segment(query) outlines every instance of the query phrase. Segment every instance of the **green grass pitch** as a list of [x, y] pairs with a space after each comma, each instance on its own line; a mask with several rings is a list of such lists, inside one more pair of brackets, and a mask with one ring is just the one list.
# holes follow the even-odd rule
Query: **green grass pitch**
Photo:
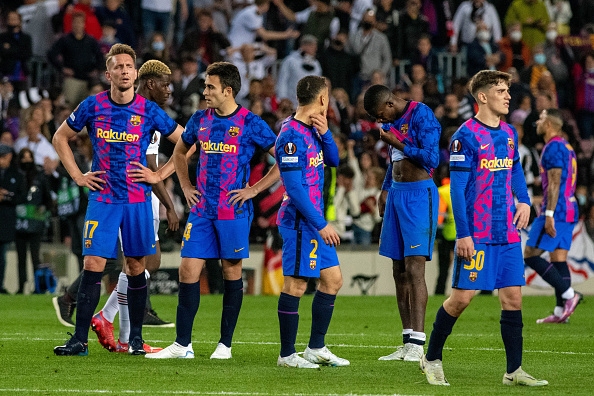
[[[194, 360], [153, 360], [108, 352], [99, 345], [93, 332], [89, 334], [89, 357], [55, 357], [51, 349], [67, 340], [66, 332], [74, 329], [62, 327], [56, 319], [49, 295], [41, 296], [0, 296], [0, 395], [128, 394], [235, 395], [483, 395], [513, 394], [594, 395], [594, 332], [592, 328], [594, 305], [589, 303], [590, 296], [578, 307], [569, 324], [537, 325], [534, 320], [549, 314], [554, 304], [554, 297], [525, 297], [523, 310], [524, 324], [524, 345], [523, 368], [534, 376], [549, 380], [550, 386], [542, 388], [507, 387], [501, 383], [505, 368], [505, 357], [499, 330], [500, 311], [497, 297], [477, 296], [457, 323], [444, 351], [444, 370], [451, 387], [435, 387], [428, 385], [415, 362], [377, 361], [380, 356], [391, 353], [401, 342], [401, 330], [394, 297], [338, 297], [326, 342], [334, 353], [351, 361], [350, 367], [303, 370], [275, 367], [279, 351], [279, 334], [276, 310], [277, 297], [246, 296], [235, 334], [232, 361], [209, 361], [218, 340], [222, 296], [202, 296], [192, 338], [195, 355]], [[311, 324], [311, 296], [301, 299], [298, 351], [305, 349]], [[175, 340], [175, 330], [171, 328], [145, 328], [144, 337], [151, 345], [165, 347]], [[162, 318], [174, 320], [177, 301], [175, 296], [155, 296], [152, 303]], [[444, 297], [430, 297], [427, 311], [426, 330], [428, 337], [437, 311]]]

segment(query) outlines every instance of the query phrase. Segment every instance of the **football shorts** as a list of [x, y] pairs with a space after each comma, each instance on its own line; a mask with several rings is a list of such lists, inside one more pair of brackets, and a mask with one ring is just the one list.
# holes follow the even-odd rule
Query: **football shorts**
[[554, 238], [548, 235], [545, 231], [545, 216], [540, 216], [534, 220], [530, 230], [528, 239], [526, 243], [529, 246], [551, 252], [558, 249], [570, 250], [575, 223], [560, 222], [555, 221], [556, 236]]

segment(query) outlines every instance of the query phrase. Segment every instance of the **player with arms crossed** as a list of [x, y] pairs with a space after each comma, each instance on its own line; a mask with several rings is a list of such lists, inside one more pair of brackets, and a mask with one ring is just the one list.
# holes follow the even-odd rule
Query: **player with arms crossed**
[[[183, 130], [156, 104], [134, 93], [134, 82], [137, 76], [135, 51], [130, 47], [122, 44], [115, 44], [106, 57], [106, 76], [111, 85], [110, 90], [85, 99], [60, 127], [53, 138], [53, 142], [62, 162], [72, 178], [80, 186], [88, 187], [90, 191], [83, 235], [84, 272], [79, 289], [75, 333], [65, 344], [54, 348], [55, 355], [88, 355], [88, 332], [92, 317], [100, 297], [101, 279], [107, 258], [116, 258], [118, 234], [121, 228], [123, 250], [126, 257], [126, 271], [128, 279], [128, 296], [130, 323], [130, 338], [128, 353], [135, 355], [145, 354], [142, 337], [142, 328], [147, 291], [145, 273], [145, 256], [155, 254], [151, 201], [151, 185], [135, 181], [139, 164], [146, 165], [146, 152], [154, 131], [158, 130], [176, 143]], [[93, 147], [93, 158], [92, 171], [82, 174], [77, 166], [68, 143], [83, 127], [87, 128]]]
[[[329, 99], [328, 88], [324, 77], [308, 76], [301, 79], [297, 85], [298, 107], [295, 114], [284, 121], [275, 145], [276, 159], [286, 193], [277, 216], [277, 224], [283, 240], [282, 259], [284, 283], [278, 302], [278, 315], [280, 328], [281, 350], [277, 362], [278, 366], [305, 368], [317, 368], [321, 365], [344, 366], [351, 364], [348, 360], [337, 357], [325, 345], [325, 336], [331, 320], [336, 296], [343, 282], [335, 247], [340, 244], [339, 236], [333, 228], [324, 218], [322, 193], [324, 182], [324, 165], [336, 167], [339, 161], [338, 150], [329, 130], [326, 117]], [[319, 278], [320, 282], [312, 304], [312, 323], [309, 343], [302, 357], [296, 353], [295, 346], [299, 319], [298, 310], [300, 298], [305, 292], [309, 277]]]
[[[518, 151], [518, 137], [514, 128], [499, 119], [509, 112], [509, 87], [511, 78], [509, 74], [497, 71], [484, 70], [476, 74], [469, 83], [469, 89], [479, 106], [477, 115], [463, 124], [452, 137], [450, 162], [451, 196], [457, 234], [453, 278], [452, 293], [437, 312], [426, 355], [421, 360], [420, 367], [431, 385], [449, 385], [444, 375], [442, 365], [442, 353], [445, 342], [458, 318], [469, 304], [477, 290], [498, 290], [501, 307], [501, 332], [507, 359], [507, 371], [503, 377], [503, 384], [536, 386], [547, 385], [547, 381], [536, 379], [523, 371], [521, 367], [523, 344], [522, 331], [521, 288], [525, 283], [523, 262], [519, 230], [526, 227], [530, 212], [530, 202]], [[515, 206], [512, 191], [517, 195], [519, 203]]]
[[[117, 286], [112, 292], [102, 310], [93, 317], [91, 324], [93, 330], [98, 336], [100, 344], [110, 351], [123, 352], [128, 350], [129, 318], [127, 296], [128, 281], [124, 268], [119, 277]], [[157, 60], [151, 60], [144, 63], [138, 71], [139, 84], [136, 93], [141, 96], [158, 104], [163, 110], [170, 95], [171, 72], [168, 66]], [[174, 209], [171, 199], [164, 186], [164, 182], [160, 181], [154, 185], [151, 198], [156, 254], [146, 257], [146, 271], [151, 275], [159, 269], [161, 261], [161, 254], [158, 234], [159, 224], [159, 206], [161, 201], [166, 209], [168, 226], [171, 231], [176, 231], [179, 226], [179, 221]], [[148, 168], [156, 172], [158, 168], [157, 158], [161, 135], [159, 131], [155, 131], [146, 153]], [[166, 327], [174, 327], [173, 323], [166, 322], [159, 318], [151, 308], [149, 292], [148, 292], [143, 326]], [[119, 337], [116, 345], [113, 333], [113, 321], [119, 310]], [[148, 353], [159, 352], [163, 348], [154, 348], [145, 344], [144, 348]], [[150, 279], [147, 275], [147, 284]]]
[[390, 161], [380, 196], [380, 212], [384, 218], [381, 234], [379, 254], [392, 259], [398, 308], [403, 328], [403, 344], [392, 354], [378, 358], [382, 360], [394, 360], [419, 361], [423, 354], [426, 337], [424, 331], [425, 317], [428, 294], [425, 279], [425, 262], [431, 259], [436, 234], [439, 205], [438, 191], [432, 179], [433, 169], [439, 165], [438, 144], [441, 132], [441, 126], [430, 109], [422, 103], [400, 99], [383, 85], [374, 85], [365, 93], [364, 106], [367, 112], [379, 122], [384, 123], [380, 131], [380, 138], [390, 145], [389, 151]]
[[[273, 132], [262, 119], [236, 103], [235, 98], [241, 87], [240, 75], [236, 66], [226, 62], [216, 62], [207, 67], [204, 94], [209, 109], [196, 112], [189, 120], [181, 139], [176, 145], [172, 158], [184, 193], [191, 210], [183, 236], [179, 273], [180, 281], [176, 325], [177, 337], [174, 343], [158, 353], [146, 355], [151, 358], [194, 358], [191, 342], [192, 326], [200, 303], [200, 290], [199, 277], [206, 260], [211, 258], [222, 259], [225, 288], [221, 324], [221, 337], [211, 359], [230, 359], [232, 339], [243, 299], [242, 259], [249, 257], [249, 232], [253, 214], [253, 207], [250, 199], [274, 183], [279, 177], [278, 167], [273, 166], [266, 176], [253, 186], [246, 188], [250, 170], [250, 162], [257, 145], [274, 156], [274, 144], [276, 137]], [[200, 144], [200, 150], [196, 188], [189, 181], [186, 154], [193, 144]]]
[[[567, 263], [567, 257], [572, 241], [573, 230], [578, 219], [578, 206], [574, 195], [575, 193], [577, 170], [576, 154], [571, 146], [562, 136], [561, 130], [563, 123], [559, 109], [548, 109], [541, 112], [537, 125], [537, 134], [544, 135], [545, 145], [542, 152], [540, 168], [542, 182], [544, 193], [540, 216], [533, 222], [526, 245], [524, 255], [526, 264], [536, 271], [547, 283], [554, 287], [557, 301], [553, 314], [542, 319], [538, 319], [536, 323], [565, 323], [580, 301], [582, 297], [581, 293], [575, 292], [571, 285], [571, 277]], [[545, 250], [550, 252], [550, 263], [540, 256]]]

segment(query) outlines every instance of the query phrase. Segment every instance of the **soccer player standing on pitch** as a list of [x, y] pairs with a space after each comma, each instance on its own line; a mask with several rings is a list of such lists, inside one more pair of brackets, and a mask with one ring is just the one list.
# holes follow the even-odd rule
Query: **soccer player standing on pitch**
[[392, 354], [378, 358], [382, 360], [394, 360], [419, 361], [423, 355], [426, 336], [424, 332], [425, 316], [428, 295], [425, 280], [425, 262], [431, 259], [436, 234], [439, 203], [438, 191], [432, 179], [433, 169], [439, 165], [438, 145], [442, 128], [432, 111], [422, 103], [400, 99], [383, 85], [374, 85], [365, 93], [364, 106], [367, 112], [379, 122], [384, 123], [380, 132], [381, 139], [390, 145], [389, 151], [390, 161], [380, 198], [380, 211], [384, 218], [380, 240], [379, 254], [393, 259], [393, 274], [395, 282], [398, 308], [403, 328], [403, 344]]
[[[134, 92], [134, 82], [137, 76], [135, 51], [130, 47], [122, 44], [115, 44], [106, 56], [106, 76], [111, 85], [110, 90], [86, 98], [59, 128], [52, 141], [62, 162], [70, 175], [77, 184], [90, 189], [88, 205], [83, 234], [84, 272], [79, 289], [75, 333], [65, 344], [54, 348], [55, 355], [88, 355], [88, 332], [92, 317], [99, 300], [102, 274], [107, 258], [116, 258], [118, 233], [121, 228], [123, 250], [126, 257], [126, 271], [128, 279], [128, 298], [130, 322], [130, 338], [128, 353], [141, 356], [146, 353], [143, 347], [142, 328], [147, 291], [145, 273], [145, 256], [155, 254], [150, 184], [134, 182], [136, 162], [146, 166], [146, 152], [154, 131], [159, 130], [173, 142], [177, 141], [183, 130], [155, 103], [147, 100]], [[68, 143], [83, 127], [87, 128], [93, 148], [93, 158], [92, 171], [82, 174], [76, 163]]]
[[[243, 299], [242, 259], [249, 257], [249, 231], [253, 216], [253, 207], [250, 199], [274, 183], [279, 177], [278, 167], [274, 166], [265, 177], [253, 186], [246, 187], [250, 170], [250, 162], [257, 145], [274, 156], [275, 134], [262, 119], [236, 103], [235, 98], [241, 87], [240, 75], [236, 66], [226, 62], [216, 62], [207, 67], [204, 94], [209, 109], [196, 112], [190, 119], [180, 140], [176, 145], [172, 158], [185, 196], [191, 211], [183, 235], [179, 275], [180, 279], [176, 326], [177, 336], [176, 341], [162, 351], [146, 356], [150, 358], [194, 358], [191, 342], [192, 325], [200, 303], [200, 289], [199, 276], [207, 258], [222, 259], [225, 288], [221, 324], [221, 338], [210, 359], [230, 359], [232, 339]], [[189, 181], [186, 155], [190, 147], [198, 143], [200, 149], [196, 188]]]
[[[583, 296], [571, 287], [571, 277], [567, 262], [567, 257], [572, 241], [573, 230], [578, 219], [578, 207], [575, 196], [577, 169], [576, 155], [572, 147], [561, 135], [561, 130], [563, 123], [560, 111], [556, 109], [548, 109], [542, 111], [537, 122], [537, 133], [544, 136], [545, 145], [541, 154], [540, 168], [544, 197], [542, 204], [540, 216], [533, 222], [526, 245], [524, 255], [526, 264], [536, 271], [544, 280], [554, 287], [557, 301], [552, 315], [542, 319], [538, 319], [536, 323], [564, 323], [574, 311]], [[551, 263], [539, 256], [545, 251], [550, 252]]]
[[[326, 115], [329, 101], [328, 88], [324, 77], [308, 76], [301, 79], [297, 85], [298, 107], [295, 114], [284, 121], [275, 145], [276, 159], [286, 193], [277, 217], [277, 224], [283, 240], [282, 259], [284, 283], [278, 302], [278, 313], [280, 329], [281, 349], [277, 362], [278, 366], [305, 368], [317, 368], [321, 365], [344, 366], [351, 364], [348, 360], [337, 357], [325, 345], [325, 337], [332, 315], [336, 296], [343, 282], [335, 247], [340, 244], [339, 236], [333, 228], [324, 218], [322, 193], [324, 182], [324, 164], [335, 168], [339, 161], [338, 149], [328, 128]], [[300, 298], [305, 292], [309, 277], [319, 278], [320, 282], [312, 304], [312, 323], [309, 343], [302, 357], [296, 353], [295, 344], [299, 319], [298, 310]]]
[[[449, 385], [444, 375], [442, 365], [442, 353], [445, 342], [458, 318], [469, 304], [477, 290], [491, 290], [498, 289], [501, 306], [501, 332], [507, 359], [507, 370], [503, 377], [503, 384], [537, 386], [547, 385], [548, 381], [536, 379], [522, 370], [521, 365], [523, 347], [521, 301], [521, 286], [525, 285], [524, 268], [519, 231], [528, 225], [530, 210], [530, 201], [518, 152], [518, 137], [514, 128], [499, 119], [508, 113], [510, 96], [509, 91], [511, 75], [497, 71], [484, 70], [476, 74], [469, 83], [469, 89], [479, 106], [479, 110], [475, 117], [465, 122], [452, 137], [450, 162], [451, 196], [456, 226], [456, 246], [452, 293], [438, 310], [429, 342], [427, 353], [420, 361], [420, 367], [431, 385]], [[519, 203], [515, 206], [512, 191], [517, 195]]]

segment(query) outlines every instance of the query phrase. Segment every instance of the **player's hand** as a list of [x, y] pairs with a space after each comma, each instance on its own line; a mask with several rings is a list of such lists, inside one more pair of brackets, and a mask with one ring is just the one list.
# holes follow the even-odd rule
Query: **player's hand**
[[456, 251], [457, 257], [459, 257], [466, 261], [471, 261], [474, 254], [474, 243], [471, 236], [459, 239], [456, 240]]
[[340, 238], [334, 229], [330, 224], [327, 224], [324, 228], [318, 231], [320, 235], [326, 244], [327, 245], [332, 246], [336, 246], [340, 245]]
[[134, 169], [128, 169], [127, 172], [128, 176], [130, 177], [132, 182], [137, 183], [143, 182], [151, 184], [155, 184], [161, 181], [161, 179], [158, 174], [147, 167], [136, 161], [132, 161], [130, 164], [139, 167]]
[[100, 185], [106, 183], [106, 181], [98, 177], [98, 175], [105, 174], [105, 171], [98, 171], [92, 172], [90, 171], [78, 177], [74, 180], [78, 186], [82, 187], [86, 187], [93, 191], [98, 191], [96, 190], [102, 191], [104, 188]]
[[168, 223], [168, 230], [175, 232], [179, 229], [179, 220], [177, 215], [174, 209], [172, 208], [166, 211], [166, 215]]
[[232, 195], [229, 200], [229, 204], [234, 207], [239, 201], [239, 207], [240, 209], [246, 200], [254, 198], [257, 194], [256, 190], [252, 187], [247, 184], [245, 188], [232, 190], [227, 193], [227, 197], [228, 196]]
[[388, 191], [386, 191], [382, 190], [382, 191], [379, 198], [378, 207], [380, 217], [383, 217], [385, 212], [386, 203], [387, 199]]
[[312, 123], [320, 135], [324, 135], [328, 130], [328, 122], [326, 116], [326, 114], [312, 114], [310, 117]]
[[182, 187], [182, 189], [188, 205], [191, 208], [196, 204], [199, 202], [201, 194], [196, 190], [195, 186], [189, 185], [190, 186]]
[[518, 203], [516, 206], [516, 213], [513, 220], [513, 224], [515, 224], [517, 229], [520, 230], [526, 228], [528, 224], [530, 216], [530, 205], [523, 203]]
[[394, 133], [390, 131], [386, 131], [382, 128], [380, 128], [380, 139], [385, 142], [395, 147], [399, 147], [403, 144], [404, 136], [403, 136], [399, 134], [401, 136], [398, 136]]
[[545, 232], [554, 239], [556, 237], [556, 233], [555, 222], [554, 217], [546, 217], [545, 222]]

